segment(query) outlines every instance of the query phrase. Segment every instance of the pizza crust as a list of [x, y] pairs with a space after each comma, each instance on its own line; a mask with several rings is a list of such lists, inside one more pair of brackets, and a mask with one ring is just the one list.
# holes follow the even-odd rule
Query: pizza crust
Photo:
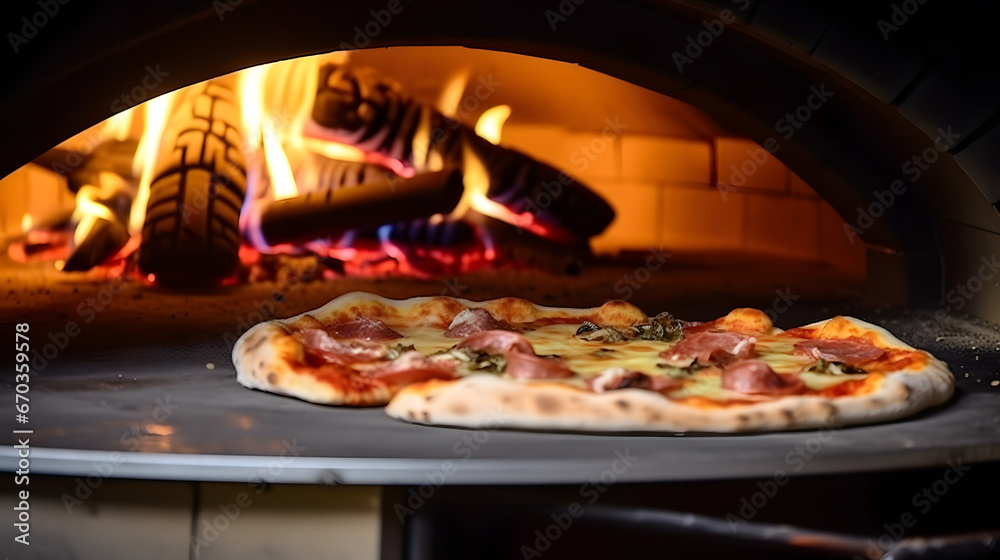
[[[801, 429], [881, 422], [898, 419], [946, 402], [954, 392], [954, 380], [946, 365], [925, 352], [927, 363], [921, 369], [886, 373], [878, 388], [864, 395], [833, 397], [810, 395], [780, 397], [763, 402], [711, 408], [700, 408], [674, 401], [651, 391], [628, 389], [596, 393], [557, 383], [521, 381], [480, 374], [452, 382], [433, 381], [407, 387], [400, 391], [385, 410], [390, 417], [417, 423], [477, 428], [496, 427], [498, 418], [502, 419], [502, 427], [541, 430], [548, 429], [603, 432], [684, 432], [688, 431], [739, 432]], [[851, 318], [843, 318], [854, 327], [876, 333], [885, 347], [914, 350], [881, 327]], [[822, 327], [829, 321], [822, 321], [809, 327]]]

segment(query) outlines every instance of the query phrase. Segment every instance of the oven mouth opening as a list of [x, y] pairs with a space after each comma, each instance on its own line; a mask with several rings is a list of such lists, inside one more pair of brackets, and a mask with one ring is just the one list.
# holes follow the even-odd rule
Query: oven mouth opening
[[45, 278], [38, 292], [91, 290], [123, 278], [137, 294], [219, 293], [233, 287], [259, 294], [264, 290], [323, 281], [351, 285], [366, 280], [400, 286], [383, 294], [402, 297], [435, 293], [465, 297], [520, 295], [545, 303], [594, 305], [615, 297], [653, 305], [719, 298], [735, 305], [753, 304], [776, 313], [796, 301], [858, 297], [865, 282], [866, 250], [835, 210], [767, 148], [731, 131], [692, 105], [586, 68], [523, 55], [449, 47], [398, 47], [305, 57], [254, 67], [158, 96], [81, 132], [4, 178], [6, 268], [22, 278]]

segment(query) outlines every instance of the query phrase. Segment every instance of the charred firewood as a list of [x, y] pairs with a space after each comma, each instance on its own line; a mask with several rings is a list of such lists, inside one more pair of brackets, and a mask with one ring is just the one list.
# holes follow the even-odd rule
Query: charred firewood
[[464, 191], [461, 173], [453, 168], [445, 171], [421, 174], [409, 179], [395, 178], [365, 185], [361, 188], [348, 188], [314, 192], [273, 202], [261, 214], [261, 228], [264, 238], [270, 245], [314, 240], [320, 238], [335, 237], [348, 231], [370, 227], [374, 224], [384, 224], [430, 217], [435, 214], [446, 214], [455, 208]]
[[43, 153], [31, 163], [46, 168], [67, 178], [67, 185], [74, 194], [84, 185], [98, 184], [100, 172], [112, 172], [124, 178], [131, 178], [133, 161], [138, 142], [131, 140], [104, 140], [88, 153], [74, 151], [57, 147]]
[[129, 240], [128, 220], [133, 198], [128, 189], [125, 179], [118, 175], [106, 173], [97, 176], [94, 185], [84, 185], [79, 187], [93, 206], [102, 208], [98, 216], [96, 212], [83, 218], [87, 223], [82, 222], [77, 226], [78, 230], [74, 235], [75, 239], [80, 233], [79, 228], [86, 228], [84, 238], [77, 243], [62, 269], [67, 272], [88, 270], [107, 261], [122, 249]]
[[91, 270], [94, 266], [103, 263], [120, 251], [125, 245], [130, 237], [126, 226], [123, 222], [97, 218], [83, 241], [75, 247], [71, 255], [67, 260], [62, 270], [67, 272]]
[[[368, 163], [333, 159], [313, 151], [289, 157], [298, 194], [318, 192], [332, 192], [340, 189], [399, 180], [398, 176], [390, 170], [379, 165]], [[265, 172], [260, 178], [260, 187], [252, 189], [257, 200], [272, 197], [270, 176]]]
[[614, 211], [604, 200], [572, 177], [516, 151], [494, 145], [476, 135], [472, 129], [409, 97], [399, 85], [380, 76], [372, 69], [354, 69], [344, 65], [328, 64], [320, 68], [320, 80], [312, 117], [331, 138], [401, 161], [413, 167], [418, 173], [444, 166], [462, 166], [468, 148], [483, 161], [490, 178], [487, 196], [517, 213], [530, 213], [537, 222], [548, 228], [556, 228], [585, 237], [597, 235], [613, 221]]
[[211, 282], [230, 275], [238, 264], [238, 249], [240, 244], [239, 217], [246, 190], [246, 167], [233, 77], [223, 77], [189, 88], [171, 117], [163, 139], [147, 207], [139, 256], [139, 266], [144, 272], [155, 273], [160, 282], [183, 285]]

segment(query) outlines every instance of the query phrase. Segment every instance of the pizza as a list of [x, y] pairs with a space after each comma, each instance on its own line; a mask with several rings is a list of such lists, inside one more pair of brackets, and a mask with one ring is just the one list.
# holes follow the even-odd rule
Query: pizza
[[269, 320], [251, 327], [237, 342], [232, 353], [239, 383], [245, 386], [327, 405], [384, 406], [388, 416], [413, 423], [463, 427], [495, 427], [499, 416], [505, 428], [607, 432], [735, 432], [781, 430], [890, 421], [945, 402], [953, 393], [954, 380], [946, 365], [927, 352], [910, 347], [879, 326], [842, 316], [785, 331], [775, 328], [766, 313], [743, 307], [713, 321], [688, 323], [663, 312], [651, 317], [625, 301], [613, 300], [594, 308], [545, 307], [515, 297], [480, 302], [448, 297], [422, 297], [394, 300], [359, 291], [338, 297], [321, 308], [286, 319]]

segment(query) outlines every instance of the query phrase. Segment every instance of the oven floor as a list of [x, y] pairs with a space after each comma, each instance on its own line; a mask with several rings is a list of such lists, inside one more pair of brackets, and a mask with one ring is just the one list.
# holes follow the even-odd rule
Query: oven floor
[[[958, 392], [950, 403], [901, 422], [837, 429], [830, 435], [813, 431], [740, 435], [593, 435], [500, 431], [490, 432], [412, 425], [387, 418], [380, 408], [344, 409], [317, 405], [247, 389], [236, 383], [228, 346], [221, 338], [199, 344], [162, 342], [155, 344], [88, 347], [78, 341], [75, 351], [58, 356], [32, 375], [30, 422], [22, 427], [30, 429], [32, 473], [82, 476], [94, 474], [100, 465], [114, 477], [220, 481], [260, 480], [292, 483], [423, 484], [431, 475], [449, 484], [580, 484], [600, 475], [623, 453], [637, 459], [616, 478], [620, 481], [643, 482], [769, 477], [779, 468], [793, 475], [843, 473], [939, 466], [960, 458], [968, 463], [1000, 460], [1000, 388], [990, 383], [1000, 378], [1000, 338], [993, 327], [947, 316], [936, 322], [931, 312], [889, 312], [844, 306], [855, 315], [881, 323], [909, 343], [928, 350], [947, 361], [958, 380]], [[16, 471], [15, 436], [9, 432], [0, 439], [0, 468]], [[823, 316], [828, 309], [803, 305], [792, 310], [802, 322]], [[10, 377], [6, 378], [5, 392], [14, 392]]]

